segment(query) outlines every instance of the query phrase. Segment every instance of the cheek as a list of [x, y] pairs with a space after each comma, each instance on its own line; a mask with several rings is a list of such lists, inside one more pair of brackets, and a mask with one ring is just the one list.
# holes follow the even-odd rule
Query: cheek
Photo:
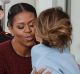
[[22, 37], [23, 35], [24, 34], [20, 31], [14, 31], [13, 33], [15, 37]]
[[32, 28], [32, 32], [35, 36], [35, 30], [36, 29]]

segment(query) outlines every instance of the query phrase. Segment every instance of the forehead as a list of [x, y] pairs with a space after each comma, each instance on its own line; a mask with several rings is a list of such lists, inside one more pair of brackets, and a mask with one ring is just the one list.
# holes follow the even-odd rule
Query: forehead
[[35, 13], [25, 11], [20, 13], [15, 16], [14, 15], [13, 21], [16, 22], [24, 22], [22, 21], [27, 22], [33, 20], [36, 18], [34, 14]]

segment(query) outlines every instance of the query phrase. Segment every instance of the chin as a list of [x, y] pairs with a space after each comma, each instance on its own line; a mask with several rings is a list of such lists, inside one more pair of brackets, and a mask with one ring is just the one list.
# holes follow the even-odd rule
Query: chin
[[25, 45], [31, 47], [34, 45], [34, 42], [30, 42]]

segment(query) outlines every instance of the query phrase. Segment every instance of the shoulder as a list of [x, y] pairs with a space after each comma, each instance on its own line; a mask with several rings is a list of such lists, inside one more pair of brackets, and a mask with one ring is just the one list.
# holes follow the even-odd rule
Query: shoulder
[[42, 44], [38, 44], [33, 46], [31, 51], [33, 52], [36, 51], [41, 51], [41, 48], [43, 48]]
[[1, 32], [0, 35], [0, 43], [1, 43], [8, 40], [12, 39], [12, 35], [11, 37], [9, 33]]
[[38, 45], [34, 45], [32, 48], [32, 49], [36, 48], [40, 48], [45, 45], [41, 44], [36, 44]]
[[46, 51], [50, 49], [51, 49], [51, 48], [45, 45], [40, 43], [41, 44], [34, 45], [32, 48], [32, 50], [37, 50], [40, 51], [38, 50], [42, 51]]
[[0, 54], [5, 53], [7, 50], [8, 52], [9, 47], [10, 49], [11, 44], [11, 40], [10, 40], [0, 43]]
[[[0, 68], [3, 70], [6, 66], [7, 68], [7, 62], [6, 61], [10, 59], [8, 58], [12, 55], [8, 55], [9, 51], [10, 41], [8, 41], [0, 43]], [[1, 73], [1, 72], [0, 71], [0, 73]]]
[[41, 54], [42, 55], [50, 51], [50, 50], [51, 49], [43, 44], [38, 44], [34, 46], [33, 45], [31, 52], [34, 53]]
[[0, 49], [2, 46], [2, 48], [6, 46], [8, 47], [7, 44], [8, 46], [11, 42], [11, 40], [6, 40], [8, 41], [5, 41], [1, 43], [0, 44]]
[[[36, 63], [36, 67], [38, 70], [44, 66], [48, 69], [52, 70], [53, 73], [52, 74], [54, 74], [54, 72], [59, 72], [60, 74], [63, 74], [61, 73], [61, 70], [64, 74], [79, 74], [79, 70], [76, 61], [71, 57], [71, 55], [68, 56], [68, 54], [66, 56], [67, 56], [67, 58], [66, 57], [64, 58], [61, 55], [59, 56], [53, 54], [53, 55], [49, 55], [49, 54], [45, 56], [42, 57], [37, 61], [37, 63]], [[70, 56], [70, 57], [69, 56]], [[72, 71], [73, 70], [73, 71]]]

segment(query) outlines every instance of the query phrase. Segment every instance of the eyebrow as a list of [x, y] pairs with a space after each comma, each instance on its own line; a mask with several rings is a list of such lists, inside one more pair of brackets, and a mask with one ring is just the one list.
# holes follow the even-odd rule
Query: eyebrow
[[26, 23], [29, 23], [35, 20], [36, 19], [31, 19], [31, 20]]
[[[32, 19], [30, 20], [26, 23], [26, 24], [31, 23], [31, 22], [35, 20], [36, 19]], [[24, 22], [19, 22], [16, 24], [25, 24]]]
[[22, 22], [18, 23], [16, 24], [26, 24]]

